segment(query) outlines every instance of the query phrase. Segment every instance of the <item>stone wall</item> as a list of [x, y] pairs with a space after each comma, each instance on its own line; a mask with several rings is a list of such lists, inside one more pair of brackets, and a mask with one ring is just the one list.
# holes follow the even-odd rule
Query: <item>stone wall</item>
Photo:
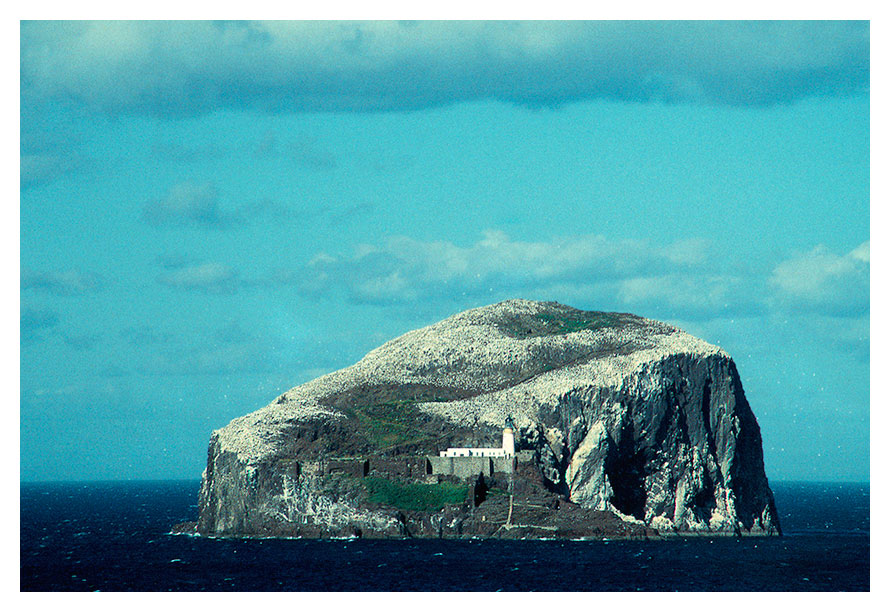
[[514, 461], [512, 457], [451, 457], [429, 456], [425, 458], [431, 465], [433, 474], [440, 475], [449, 475], [464, 479], [472, 479], [480, 475], [488, 477], [497, 472], [504, 473], [509, 473], [513, 468]]
[[398, 456], [394, 457], [372, 457], [368, 459], [369, 469], [367, 473], [411, 479], [422, 479], [428, 474], [432, 472], [428, 464], [427, 458], [422, 456]]
[[323, 462], [325, 474], [345, 474], [356, 477], [365, 477], [368, 473], [370, 463], [366, 460], [350, 458], [342, 459], [333, 458], [328, 459]]

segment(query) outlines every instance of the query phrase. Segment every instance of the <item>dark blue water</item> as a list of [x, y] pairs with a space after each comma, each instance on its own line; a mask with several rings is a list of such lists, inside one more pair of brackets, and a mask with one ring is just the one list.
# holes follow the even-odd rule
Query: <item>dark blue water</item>
[[327, 541], [216, 539], [168, 535], [172, 524], [196, 518], [197, 482], [169, 482], [21, 484], [21, 589], [25, 591], [282, 591], [458, 591], [858, 591], [869, 590], [869, 484], [774, 482], [773, 487], [785, 535], [780, 538], [698, 538], [639, 542], [375, 540]]

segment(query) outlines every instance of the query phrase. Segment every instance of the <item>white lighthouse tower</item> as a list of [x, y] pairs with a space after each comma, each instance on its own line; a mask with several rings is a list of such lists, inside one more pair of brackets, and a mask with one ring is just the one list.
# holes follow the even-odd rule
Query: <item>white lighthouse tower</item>
[[515, 455], [514, 429], [515, 427], [511, 417], [508, 416], [506, 420], [503, 432], [503, 437], [502, 448], [506, 456], [511, 457]]

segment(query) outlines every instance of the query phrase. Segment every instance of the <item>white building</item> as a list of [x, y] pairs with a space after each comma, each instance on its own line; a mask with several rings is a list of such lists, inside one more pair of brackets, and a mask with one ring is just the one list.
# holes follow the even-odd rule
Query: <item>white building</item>
[[502, 447], [498, 448], [448, 448], [447, 450], [438, 452], [440, 457], [513, 457], [515, 453], [514, 430], [514, 425], [511, 418], [508, 417], [503, 431], [502, 442]]

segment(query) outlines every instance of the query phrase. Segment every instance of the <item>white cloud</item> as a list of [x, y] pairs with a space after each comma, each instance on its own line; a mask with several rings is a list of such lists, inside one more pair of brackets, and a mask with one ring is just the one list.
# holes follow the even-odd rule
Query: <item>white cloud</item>
[[53, 181], [63, 175], [76, 169], [82, 164], [69, 155], [59, 155], [48, 153], [30, 153], [20, 155], [20, 186], [24, 189]]
[[217, 191], [210, 184], [202, 183], [183, 182], [172, 186], [161, 200], [150, 202], [143, 207], [143, 220], [149, 224], [162, 226], [168, 225], [195, 224], [216, 227], [227, 225], [228, 219], [219, 211]]
[[[186, 181], [171, 185], [161, 199], [148, 202], [142, 208], [141, 220], [147, 224], [162, 228], [189, 227], [206, 229], [216, 231], [236, 231], [246, 225], [265, 219], [281, 219], [328, 211], [307, 211], [267, 199], [260, 199], [235, 206], [220, 207], [218, 190], [211, 183]], [[364, 207], [354, 206], [341, 213], [343, 220], [349, 215], [359, 214], [364, 210], [370, 209], [370, 204]]]
[[513, 241], [501, 231], [487, 231], [478, 242], [467, 247], [461, 247], [445, 241], [425, 242], [405, 237], [390, 238], [382, 247], [360, 244], [352, 258], [335, 258], [328, 255], [316, 256], [309, 264], [309, 285], [324, 290], [329, 283], [346, 285], [354, 300], [376, 302], [412, 300], [432, 295], [463, 293], [484, 293], [493, 288], [527, 287], [583, 277], [587, 281], [616, 278], [625, 270], [635, 270], [652, 261], [643, 244], [636, 242], [613, 243], [600, 236], [589, 236], [555, 241], [551, 243]]
[[486, 231], [477, 242], [464, 247], [445, 241], [426, 242], [406, 237], [391, 238], [380, 245], [359, 245], [351, 256], [337, 257], [322, 253], [311, 259], [304, 270], [287, 275], [287, 282], [299, 285], [307, 296], [343, 292], [353, 302], [382, 304], [415, 303], [425, 300], [475, 301], [521, 297], [563, 300], [604, 309], [621, 309], [652, 317], [693, 320], [760, 315], [769, 312], [809, 312], [830, 316], [860, 316], [869, 309], [869, 246], [866, 242], [844, 255], [834, 255], [822, 246], [780, 263], [770, 273], [734, 264], [727, 256], [713, 253], [707, 241], [687, 238], [666, 246], [655, 246], [639, 240], [612, 240], [596, 235], [560, 238], [547, 242], [520, 242], [499, 231]]
[[58, 315], [54, 312], [48, 310], [28, 307], [23, 307], [20, 313], [20, 320], [22, 329], [33, 330], [46, 329], [58, 325]]
[[629, 278], [620, 283], [618, 293], [623, 302], [632, 307], [641, 308], [646, 312], [658, 312], [665, 316], [692, 319], [726, 316], [745, 316], [757, 313], [763, 310], [764, 305], [756, 290], [756, 281], [731, 274], [711, 273], [703, 269], [692, 272], [643, 277]]
[[713, 271], [708, 261], [698, 255], [704, 247], [701, 241], [682, 241], [664, 248], [657, 248], [637, 240], [612, 241], [597, 235], [578, 236], [545, 242], [514, 241], [501, 231], [486, 231], [476, 243], [463, 247], [446, 241], [428, 242], [402, 237], [390, 239], [381, 246], [363, 245], [357, 247], [352, 257], [337, 258], [323, 253], [309, 261], [300, 284], [305, 292], [316, 295], [343, 290], [355, 302], [388, 304], [433, 299], [465, 300], [474, 296], [497, 299], [503, 296], [560, 299], [600, 304], [602, 308], [643, 308], [651, 314], [705, 317], [759, 309], [745, 279]]
[[66, 270], [64, 271], [46, 271], [42, 272], [32, 271], [23, 271], [20, 280], [22, 290], [35, 290], [58, 296], [68, 296], [79, 295], [100, 289], [106, 285], [100, 276], [90, 273], [84, 273], [74, 270]]
[[164, 285], [178, 289], [198, 291], [219, 294], [231, 294], [237, 291], [239, 284], [238, 274], [231, 266], [217, 262], [204, 262], [177, 267], [167, 270], [158, 277], [158, 282]]
[[711, 253], [711, 248], [712, 244], [710, 240], [699, 238], [691, 238], [678, 241], [667, 247], [664, 251], [665, 254], [670, 261], [677, 264], [702, 264], [706, 262]]
[[59, 323], [59, 317], [57, 313], [50, 310], [31, 307], [27, 306], [22, 306], [20, 313], [20, 338], [22, 343], [28, 343], [44, 339], [44, 335], [47, 331], [57, 327]]
[[834, 254], [821, 244], [808, 252], [782, 262], [776, 266], [769, 280], [778, 304], [791, 310], [806, 311], [842, 316], [857, 316], [869, 311], [870, 242], [865, 242], [848, 253], [841, 255]]
[[76, 382], [50, 387], [39, 387], [22, 392], [25, 399], [33, 401], [50, 401], [67, 406], [71, 404], [79, 404], [88, 405], [91, 409], [95, 406], [110, 403], [119, 403], [127, 398], [128, 393], [125, 387], [108, 380], [98, 384]]
[[385, 22], [181, 22], [147, 21], [139, 22], [24, 22], [21, 29], [21, 71], [23, 96], [28, 99], [72, 99], [92, 109], [114, 113], [195, 114], [224, 107], [253, 108], [274, 112], [300, 110], [349, 110], [366, 111], [416, 109], [466, 100], [495, 99], [537, 107], [588, 98], [683, 101], [723, 104], [769, 104], [814, 95], [858, 93], [868, 90], [869, 32], [868, 22], [658, 22], [580, 21], [558, 22]]

